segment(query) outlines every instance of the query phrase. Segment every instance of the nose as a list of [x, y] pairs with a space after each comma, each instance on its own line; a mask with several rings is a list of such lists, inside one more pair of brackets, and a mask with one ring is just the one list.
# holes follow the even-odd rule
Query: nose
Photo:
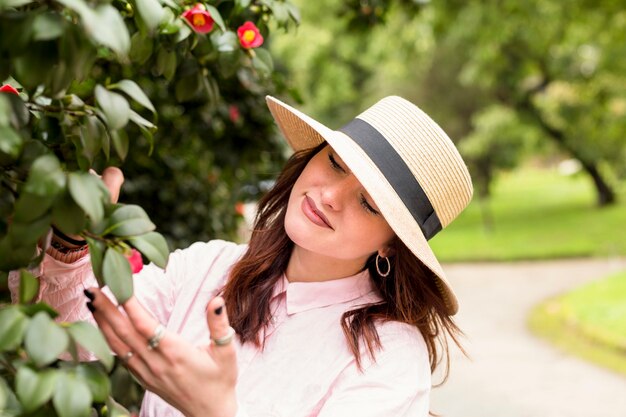
[[357, 194], [360, 184], [353, 174], [349, 174], [332, 182], [325, 184], [321, 191], [321, 204], [330, 209], [337, 211], [342, 210], [351, 197]]

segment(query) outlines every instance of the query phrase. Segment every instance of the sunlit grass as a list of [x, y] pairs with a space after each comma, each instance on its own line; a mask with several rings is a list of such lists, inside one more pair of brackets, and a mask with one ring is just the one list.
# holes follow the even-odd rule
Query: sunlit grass
[[588, 177], [580, 173], [572, 177], [562, 176], [554, 169], [525, 168], [500, 175], [494, 185], [490, 202], [481, 202], [476, 196], [470, 205], [454, 222], [430, 242], [440, 261], [501, 261], [596, 256], [626, 255], [626, 196], [622, 191], [619, 204], [603, 208], [595, 207], [595, 191]]
[[529, 318], [529, 323], [531, 330], [562, 348], [572, 353], [626, 375], [626, 286], [626, 271], [601, 280], [593, 282], [562, 296], [545, 301], [534, 309]]

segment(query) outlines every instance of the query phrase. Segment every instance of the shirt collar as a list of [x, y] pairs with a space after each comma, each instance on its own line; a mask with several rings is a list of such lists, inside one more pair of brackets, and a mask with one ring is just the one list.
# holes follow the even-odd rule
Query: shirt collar
[[368, 270], [365, 270], [352, 276], [334, 280], [318, 282], [289, 282], [284, 274], [277, 283], [274, 289], [274, 297], [286, 292], [286, 300], [287, 314], [294, 314], [309, 310], [347, 302], [360, 298], [374, 291]]

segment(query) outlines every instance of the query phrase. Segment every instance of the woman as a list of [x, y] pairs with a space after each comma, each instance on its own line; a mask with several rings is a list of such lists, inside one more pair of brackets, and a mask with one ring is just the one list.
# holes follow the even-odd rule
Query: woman
[[[465, 208], [472, 196], [471, 178], [456, 148], [439, 126], [413, 104], [399, 97], [384, 98], [336, 132], [274, 98], [268, 97], [267, 103], [281, 131], [296, 152], [288, 162], [273, 188], [261, 201], [252, 236], [248, 246], [219, 241], [199, 243], [171, 255], [165, 272], [151, 264], [134, 277], [135, 296], [123, 305], [126, 316], [97, 288], [86, 289], [87, 305], [112, 348], [148, 389], [142, 408], [142, 416], [179, 416], [210, 416], [427, 416], [429, 409], [430, 375], [447, 349], [444, 335], [449, 334], [455, 342], [458, 329], [451, 319], [458, 309], [457, 301], [427, 241], [450, 222]], [[95, 283], [86, 257], [65, 266], [48, 255], [44, 263], [42, 281], [55, 281], [43, 295], [69, 318], [80, 318], [85, 309], [78, 307], [77, 288]], [[57, 236], [57, 242], [76, 253], [81, 251]], [[64, 254], [53, 249], [49, 253], [62, 261]], [[111, 181], [114, 192], [121, 182], [118, 177]]]

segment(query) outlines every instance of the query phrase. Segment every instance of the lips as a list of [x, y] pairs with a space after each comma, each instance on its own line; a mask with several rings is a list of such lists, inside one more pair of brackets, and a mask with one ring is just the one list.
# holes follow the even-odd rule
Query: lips
[[302, 210], [306, 217], [318, 226], [328, 228], [334, 230], [332, 226], [327, 218], [321, 211], [317, 209], [315, 203], [309, 196], [305, 195], [301, 205]]

